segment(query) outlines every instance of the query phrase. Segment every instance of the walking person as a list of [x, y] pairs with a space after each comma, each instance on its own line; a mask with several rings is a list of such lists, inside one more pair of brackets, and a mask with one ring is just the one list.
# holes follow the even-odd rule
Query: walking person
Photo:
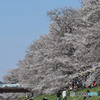
[[60, 100], [60, 96], [61, 94], [60, 89], [57, 93], [57, 100]]
[[77, 80], [77, 90], [79, 89], [80, 83], [79, 85], [79, 80]]
[[67, 94], [66, 89], [64, 89], [62, 93], [63, 100], [67, 100], [67, 96], [66, 98], [67, 95], [66, 92]]
[[73, 78], [72, 84], [72, 88], [74, 91], [75, 82]]

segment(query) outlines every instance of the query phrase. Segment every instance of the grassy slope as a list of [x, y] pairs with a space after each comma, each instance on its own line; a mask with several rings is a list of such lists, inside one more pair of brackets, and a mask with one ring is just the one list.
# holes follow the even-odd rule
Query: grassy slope
[[[49, 99], [47, 100], [57, 100], [56, 94], [52, 95], [42, 95], [38, 97], [34, 98], [34, 100], [42, 100], [45, 96]], [[85, 91], [90, 90], [90, 92], [100, 92], [100, 86], [90, 89], [85, 88], [87, 89], [85, 89], [76, 91], [77, 92], [87, 92]], [[67, 92], [68, 98], [67, 100], [83, 100], [83, 96], [76, 96], [72, 97], [70, 96], [70, 92]], [[100, 96], [93, 96], [88, 99], [85, 100], [99, 100], [100, 98]], [[62, 99], [61, 98], [61, 100], [62, 100]]]
[[[57, 100], [56, 94], [46, 95], [45, 94], [40, 96], [39, 96], [33, 99], [36, 100], [41, 100], [45, 97], [49, 98], [47, 99], [50, 100]], [[87, 92], [85, 91], [90, 90], [90, 92], [96, 92], [100, 93], [100, 86], [90, 89], [86, 88], [81, 90], [75, 91], [78, 92]], [[67, 100], [83, 100], [83, 96], [76, 96], [72, 97], [70, 96], [70, 92], [67, 92]], [[93, 96], [87, 99], [85, 100], [99, 100], [100, 98], [100, 96]], [[28, 100], [24, 98], [24, 97], [19, 99], [14, 99], [17, 100]], [[61, 96], [61, 100], [64, 100], [62, 98]]]

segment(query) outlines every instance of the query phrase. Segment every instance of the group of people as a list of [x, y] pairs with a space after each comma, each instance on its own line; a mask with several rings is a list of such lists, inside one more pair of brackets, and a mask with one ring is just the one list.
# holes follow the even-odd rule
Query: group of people
[[69, 90], [77, 90], [83, 88], [81, 87], [88, 88], [88, 87], [91, 88], [96, 87], [97, 86], [96, 81], [92, 81], [94, 82], [90, 85], [86, 84], [87, 79], [89, 78], [90, 72], [87, 73], [83, 75], [80, 75], [80, 76], [74, 79], [73, 80], [71, 84], [69, 84]]
[[69, 87], [66, 89], [65, 87], [61, 92], [61, 90], [60, 89], [57, 93], [57, 100], [60, 100], [61, 94], [62, 91], [62, 95], [63, 99], [63, 100], [67, 100], [67, 92], [66, 94], [67, 90], [78, 90], [83, 88], [81, 87], [87, 88], [85, 87], [92, 88], [97, 86], [96, 81], [93, 81], [93, 82], [89, 87], [86, 83], [86, 82], [89, 77], [90, 74], [91, 76], [91, 73], [89, 72], [85, 73], [87, 74], [82, 74], [78, 77], [74, 79], [73, 78], [72, 84], [69, 84]]
[[88, 87], [91, 88], [96, 87], [97, 86], [96, 81], [92, 81], [94, 82]]
[[[62, 92], [62, 94], [63, 100], [67, 100], [67, 91], [65, 87]], [[57, 100], [60, 100], [61, 96], [61, 91], [60, 89], [57, 93]]]
[[82, 88], [83, 87], [81, 86], [86, 87], [85, 81], [86, 82], [90, 73], [88, 73], [84, 75], [81, 75], [78, 77], [74, 79], [73, 78], [72, 85], [72, 90], [76, 90], [77, 88], [77, 90]]
[[[62, 93], [63, 100], [67, 100], [67, 89], [65, 87], [63, 90], [59, 90], [57, 93], [57, 100], [61, 100], [61, 95]], [[42, 99], [44, 100], [48, 100], [46, 96], [45, 98]]]
[[[67, 100], [67, 90], [78, 90], [82, 88], [82, 87], [87, 88], [85, 87], [92, 88], [97, 86], [96, 81], [92, 81], [94, 82], [89, 86], [86, 84], [85, 84], [90, 74], [90, 72], [87, 73], [83, 75], [82, 74], [78, 77], [74, 79], [73, 80], [71, 84], [68, 85], [70, 86], [58, 91], [57, 94], [57, 100], [61, 100], [61, 94], [62, 92], [62, 96], [63, 100]], [[46, 98], [46, 97], [42, 99], [44, 100], [49, 100]], [[85, 99], [84, 98], [84, 100], [85, 100]]]

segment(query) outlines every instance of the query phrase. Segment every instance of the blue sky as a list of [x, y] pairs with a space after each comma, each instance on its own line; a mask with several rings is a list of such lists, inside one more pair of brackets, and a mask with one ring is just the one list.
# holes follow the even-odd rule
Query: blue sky
[[26, 49], [32, 42], [38, 39], [39, 39], [40, 35], [49, 33], [48, 32], [49, 28], [48, 29], [50, 22], [48, 16], [46, 15], [47, 11], [53, 10], [55, 8], [59, 8], [69, 6], [71, 6], [75, 8], [78, 7], [80, 7], [80, 4], [78, 0], [0, 0], [0, 80], [2, 80], [2, 77], [5, 73], [6, 75], [7, 70], [14, 68], [15, 68], [19, 67], [17, 66], [18, 60], [20, 60], [24, 59]]

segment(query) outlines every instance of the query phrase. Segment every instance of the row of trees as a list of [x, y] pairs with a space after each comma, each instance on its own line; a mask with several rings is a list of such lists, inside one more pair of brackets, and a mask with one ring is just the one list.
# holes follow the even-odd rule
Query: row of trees
[[73, 78], [79, 74], [92, 68], [94, 64], [99, 63], [100, 57], [100, 22], [99, 24], [100, 18], [100, 1], [98, 0], [85, 0], [85, 1], [80, 9], [67, 8], [55, 9], [51, 11], [50, 10], [47, 14], [52, 22], [50, 25], [50, 30], [48, 34], [48, 35], [41, 36], [39, 40], [35, 41], [28, 47], [25, 58], [18, 63], [18, 68], [16, 69], [11, 70], [8, 74], [4, 76], [4, 82], [9, 83], [17, 83], [17, 82], [27, 87], [27, 86], [32, 88], [34, 92], [38, 94], [43, 93], [49, 93], [53, 91], [57, 90], [68, 84]]

